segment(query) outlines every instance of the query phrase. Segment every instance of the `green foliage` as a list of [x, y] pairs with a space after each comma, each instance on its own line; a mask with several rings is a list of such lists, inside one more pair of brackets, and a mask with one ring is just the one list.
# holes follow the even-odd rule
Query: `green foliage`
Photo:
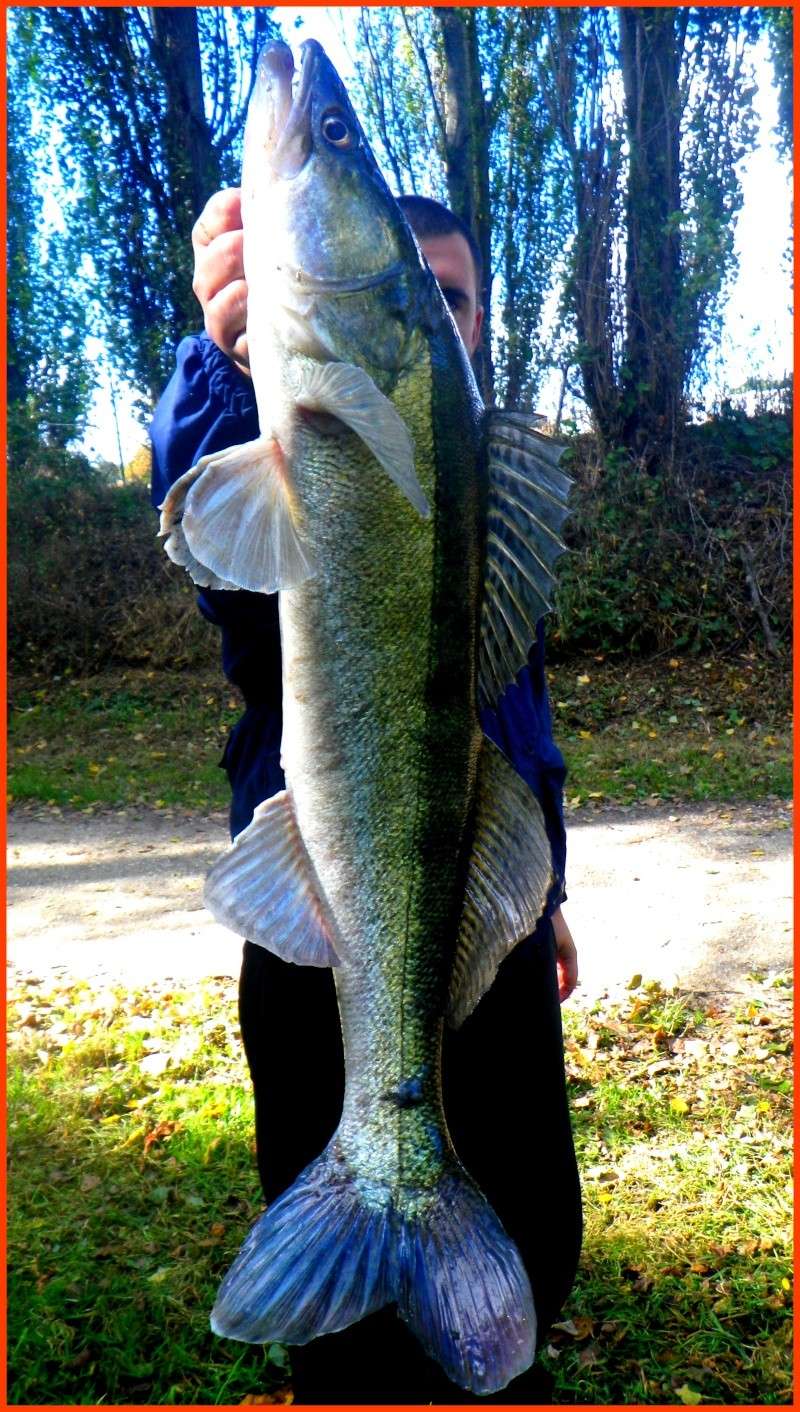
[[44, 230], [42, 188], [48, 177], [49, 150], [36, 139], [31, 107], [31, 84], [15, 43], [9, 48], [7, 225], [8, 237], [8, 439], [20, 455], [27, 456], [39, 441], [46, 447], [62, 447], [83, 432], [93, 377], [83, 346], [87, 330], [86, 297], [80, 272], [82, 250], [68, 230]]
[[636, 654], [660, 650], [713, 651], [762, 638], [767, 629], [777, 642], [788, 640], [790, 593], [790, 490], [791, 430], [787, 418], [769, 413], [751, 418], [730, 409], [727, 414], [687, 430], [687, 453], [680, 467], [645, 475], [625, 451], [611, 450], [602, 458], [593, 439], [579, 438], [566, 463], [577, 482], [572, 493], [573, 516], [567, 530], [571, 553], [558, 573], [559, 638], [571, 651], [617, 649]]
[[140, 483], [122, 486], [109, 484], [81, 458], [59, 450], [37, 451], [33, 461], [13, 461], [9, 471], [8, 504], [9, 542], [9, 656], [12, 667], [52, 671], [96, 669], [108, 662], [183, 663], [207, 659], [212, 633], [200, 620], [189, 579], [173, 572], [156, 538], [157, 522], [146, 487]]
[[80, 243], [92, 296], [88, 310], [92, 332], [104, 340], [118, 373], [153, 402], [171, 373], [175, 343], [197, 325], [197, 307], [191, 289], [192, 269], [191, 228], [206, 199], [225, 182], [236, 182], [242, 130], [255, 53], [274, 27], [267, 8], [91, 7], [53, 7], [16, 11], [11, 39], [19, 68], [26, 74], [46, 148], [54, 150], [69, 204], [65, 214], [68, 238]]

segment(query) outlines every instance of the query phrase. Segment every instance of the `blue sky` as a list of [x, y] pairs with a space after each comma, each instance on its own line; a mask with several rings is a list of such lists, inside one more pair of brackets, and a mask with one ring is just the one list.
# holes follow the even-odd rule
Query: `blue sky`
[[[701, 397], [709, 410], [723, 395], [740, 387], [749, 376], [781, 377], [792, 368], [791, 266], [788, 251], [790, 223], [791, 176], [788, 165], [778, 158], [772, 134], [777, 118], [777, 93], [773, 85], [766, 40], [758, 45], [756, 70], [759, 87], [755, 102], [760, 124], [759, 145], [745, 166], [743, 179], [744, 203], [735, 236], [740, 268], [727, 300], [722, 345], [713, 360]], [[285, 37], [293, 44], [312, 36], [321, 42], [345, 81], [352, 67], [343, 36], [355, 22], [356, 8], [277, 6], [276, 11]], [[92, 416], [93, 426], [83, 444], [88, 453], [118, 461], [117, 438], [107, 380], [95, 400]], [[130, 458], [146, 437], [131, 413], [129, 392], [123, 387], [117, 390], [117, 410], [124, 461]], [[558, 377], [544, 385], [537, 400], [537, 411], [554, 415], [558, 394]]]

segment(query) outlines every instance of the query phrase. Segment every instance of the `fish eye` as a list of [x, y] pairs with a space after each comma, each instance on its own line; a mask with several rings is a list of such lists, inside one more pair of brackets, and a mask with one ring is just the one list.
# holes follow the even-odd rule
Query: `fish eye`
[[323, 136], [333, 146], [341, 149], [352, 145], [353, 135], [349, 126], [338, 113], [328, 113], [323, 117], [321, 125]]

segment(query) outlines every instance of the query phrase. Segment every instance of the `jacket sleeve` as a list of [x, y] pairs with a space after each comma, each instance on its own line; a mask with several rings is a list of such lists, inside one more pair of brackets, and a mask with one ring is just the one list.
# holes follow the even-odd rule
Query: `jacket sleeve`
[[[161, 505], [171, 485], [203, 456], [257, 438], [259, 431], [257, 408], [251, 384], [205, 334], [186, 337], [177, 348], [177, 367], [157, 406], [151, 426], [152, 464], [151, 496], [155, 508]], [[221, 629], [223, 669], [227, 678], [242, 691], [248, 706], [280, 708], [280, 649], [277, 597], [246, 592], [204, 589], [198, 591], [198, 604], [204, 617]]]
[[544, 623], [539, 621], [536, 642], [531, 650], [528, 663], [502, 697], [495, 710], [482, 713], [481, 723], [486, 734], [501, 748], [533, 790], [541, 805], [551, 850], [554, 881], [549, 892], [545, 912], [548, 917], [565, 900], [566, 838], [563, 815], [563, 788], [567, 773], [563, 758], [553, 739], [551, 716], [544, 665]]
[[[281, 663], [277, 595], [204, 589], [198, 591], [198, 604], [203, 615], [220, 629], [224, 675], [243, 692], [247, 709], [230, 734], [221, 763], [227, 772], [232, 789], [231, 832], [234, 837], [249, 823], [256, 805], [285, 786], [280, 763], [281, 715]], [[185, 338], [178, 347], [176, 370], [160, 400], [151, 425], [153, 505], [159, 507], [172, 484], [204, 455], [255, 439], [260, 431], [253, 387], [205, 334]]]

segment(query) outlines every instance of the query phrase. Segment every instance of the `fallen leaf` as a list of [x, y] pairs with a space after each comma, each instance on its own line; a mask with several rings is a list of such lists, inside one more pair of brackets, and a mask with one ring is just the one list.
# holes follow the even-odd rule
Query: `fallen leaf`
[[699, 1405], [702, 1400], [702, 1396], [698, 1391], [687, 1384], [685, 1384], [680, 1387], [676, 1388], [676, 1395], [684, 1405]]

